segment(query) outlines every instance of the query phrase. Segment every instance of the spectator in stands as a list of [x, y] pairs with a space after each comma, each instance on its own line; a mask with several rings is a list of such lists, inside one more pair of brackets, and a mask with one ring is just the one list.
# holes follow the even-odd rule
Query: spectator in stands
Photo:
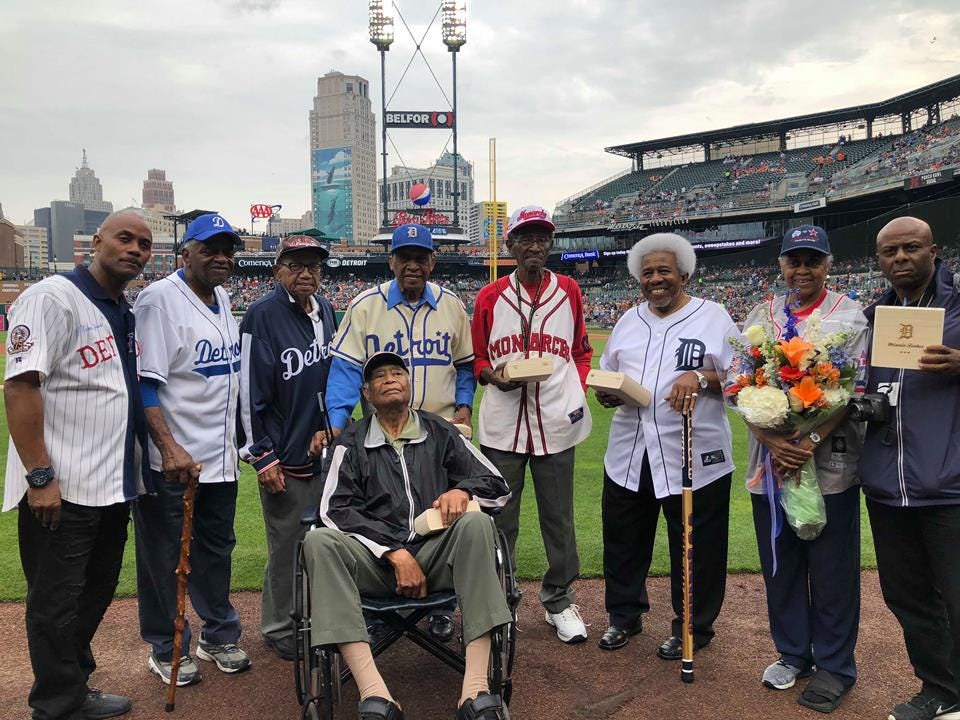
[[[769, 688], [783, 690], [792, 687], [798, 678], [814, 675], [797, 700], [800, 704], [822, 712], [834, 711], [858, 677], [854, 655], [858, 632], [860, 600], [860, 501], [857, 468], [862, 442], [862, 427], [841, 411], [807, 432], [780, 433], [750, 425], [747, 474], [758, 546], [767, 597], [767, 606], [771, 635], [780, 658], [764, 670], [761, 682]], [[789, 292], [758, 304], [747, 317], [744, 328], [759, 324], [771, 338], [780, 339], [790, 315], [796, 319], [796, 330], [802, 337], [815, 310], [821, 332], [827, 334], [843, 330], [856, 333], [854, 358], [866, 351], [867, 327], [861, 304], [843, 294], [825, 288], [832, 258], [827, 234], [819, 227], [805, 225], [786, 231], [778, 263]], [[812, 540], [799, 539], [790, 527], [783, 527], [774, 541], [771, 537], [772, 516], [781, 512], [777, 499], [764, 485], [775, 480], [763, 477], [762, 445], [780, 474], [795, 473], [812, 458], [826, 507], [827, 525], [818, 537]]]
[[[613, 417], [604, 462], [603, 515], [605, 602], [610, 624], [598, 645], [609, 651], [625, 646], [630, 636], [642, 630], [642, 614], [649, 611], [646, 584], [660, 512], [665, 516], [670, 550], [672, 619], [670, 636], [659, 645], [656, 655], [665, 660], [681, 660], [681, 632], [683, 615], [681, 486], [684, 450], [681, 437], [682, 414], [693, 413], [694, 468], [693, 565], [692, 615], [694, 648], [703, 648], [714, 638], [714, 623], [721, 609], [725, 593], [730, 485], [733, 469], [731, 435], [721, 394], [721, 382], [734, 356], [729, 340], [740, 334], [722, 306], [687, 294], [686, 287], [696, 267], [696, 256], [689, 242], [677, 234], [655, 234], [642, 238], [630, 251], [627, 268], [639, 284], [646, 302], [624, 313], [610, 337], [600, 364], [602, 369], [627, 373], [653, 393], [649, 407], [621, 407]], [[597, 392], [597, 398], [604, 407], [620, 407], [624, 402], [612, 394]]]
[[300, 521], [305, 509], [318, 505], [322, 490], [320, 446], [310, 447], [315, 435], [324, 428], [318, 392], [326, 394], [329, 365], [329, 347], [337, 327], [334, 306], [318, 292], [323, 264], [328, 254], [327, 244], [311, 234], [292, 234], [285, 236], [279, 245], [274, 266], [276, 290], [250, 305], [240, 326], [243, 363], [240, 379], [240, 405], [245, 441], [239, 455], [257, 471], [266, 535], [268, 555], [264, 571], [260, 630], [267, 644], [284, 660], [294, 660], [294, 638], [290, 614], [293, 607], [293, 566], [291, 558], [305, 531]]
[[[472, 370], [474, 355], [469, 320], [463, 304], [455, 293], [429, 281], [435, 262], [433, 239], [428, 228], [416, 223], [399, 226], [393, 233], [389, 263], [395, 279], [360, 294], [349, 304], [331, 348], [333, 359], [329, 377], [327, 402], [334, 434], [339, 434], [344, 429], [359, 399], [363, 381], [362, 368], [368, 357], [379, 351], [395, 352], [409, 363], [412, 407], [435, 413], [457, 424], [471, 426], [473, 400], [476, 384]], [[452, 638], [454, 629], [450, 615], [453, 608], [433, 613], [428, 620], [429, 631], [436, 639], [446, 642]]]
[[930, 226], [915, 217], [900, 217], [883, 226], [876, 239], [877, 256], [882, 272], [892, 287], [865, 313], [873, 325], [877, 306], [896, 305], [943, 308], [946, 315], [942, 343], [925, 347], [917, 370], [870, 367], [868, 394], [887, 388], [893, 411], [884, 419], [868, 423], [860, 469], [876, 552], [880, 584], [885, 602], [901, 625], [908, 656], [922, 687], [914, 697], [894, 707], [889, 716], [894, 720], [928, 720], [960, 717], [960, 556], [956, 551], [960, 543], [960, 456], [957, 443], [960, 400], [960, 301], [955, 274], [940, 261]]
[[[583, 387], [593, 353], [584, 322], [581, 289], [572, 278], [545, 270], [555, 228], [546, 209], [529, 205], [516, 210], [509, 219], [507, 245], [517, 261], [517, 271], [486, 286], [478, 295], [472, 328], [476, 360], [473, 367], [479, 381], [487, 386], [480, 407], [478, 433], [481, 449], [500, 472], [513, 493], [497, 520], [514, 557], [519, 528], [521, 498], [528, 464], [536, 493], [540, 527], [548, 563], [539, 594], [547, 623], [555, 627], [560, 640], [567, 643], [585, 642], [588, 634], [575, 600], [572, 584], [580, 572], [574, 521], [574, 448], [589, 435], [592, 422]], [[549, 358], [553, 374], [547, 379], [530, 385], [510, 380], [504, 373], [507, 362], [532, 357]]]

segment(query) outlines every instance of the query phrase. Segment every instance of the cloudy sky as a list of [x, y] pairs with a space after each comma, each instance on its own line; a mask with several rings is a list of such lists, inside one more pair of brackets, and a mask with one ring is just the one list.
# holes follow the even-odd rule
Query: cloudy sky
[[[547, 206], [629, 166], [627, 160], [602, 152], [604, 146], [877, 101], [960, 72], [960, 4], [955, 0], [874, 0], [868, 6], [846, 0], [727, 0], [721, 3], [683, 0], [473, 0], [468, 3], [468, 40], [459, 57], [460, 153], [477, 166], [476, 198], [488, 197], [487, 139], [497, 137], [497, 196], [512, 206], [536, 202]], [[368, 40], [365, 0], [192, 0], [134, 3], [117, 0], [1, 0], [0, 5], [0, 201], [6, 216], [19, 223], [31, 218], [33, 209], [68, 196], [68, 183], [85, 147], [109, 199], [118, 207], [138, 202], [147, 168], [163, 167], [174, 184], [179, 208], [218, 208], [234, 225], [247, 226], [251, 203], [283, 204], [283, 216], [300, 216], [309, 204], [308, 115], [318, 76], [334, 69], [370, 79], [372, 96], [379, 99], [379, 56]], [[418, 56], [390, 106], [396, 109], [444, 109], [444, 98]], [[443, 150], [446, 132], [393, 131], [393, 139], [407, 164], [424, 167]], [[388, 94], [392, 92], [415, 47], [398, 17], [395, 44], [388, 57]], [[396, 4], [418, 39], [437, 10], [439, 0], [397, 0]], [[450, 63], [436, 23], [423, 42], [424, 51], [449, 94]]]

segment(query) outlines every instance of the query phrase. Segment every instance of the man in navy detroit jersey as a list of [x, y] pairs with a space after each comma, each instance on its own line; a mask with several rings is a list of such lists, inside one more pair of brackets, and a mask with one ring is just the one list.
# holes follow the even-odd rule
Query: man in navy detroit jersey
[[90, 644], [117, 585], [127, 533], [130, 500], [143, 491], [141, 458], [145, 456], [146, 430], [138, 386], [134, 318], [122, 293], [126, 283], [136, 277], [151, 254], [153, 236], [141, 217], [132, 211], [109, 215], [93, 239], [94, 258], [89, 267], [47, 278], [27, 289], [10, 308], [4, 397], [11, 438], [6, 469], [4, 511], [17, 507], [20, 556], [27, 584], [26, 631], [34, 677], [29, 699], [35, 720], [81, 720], [122, 715], [131, 709], [130, 699], [91, 690], [86, 683], [96, 667]]
[[318, 445], [311, 454], [311, 442], [323, 426], [318, 392], [325, 392], [330, 362], [328, 350], [337, 326], [333, 305], [319, 294], [322, 266], [329, 253], [327, 242], [305, 232], [289, 235], [280, 243], [273, 270], [277, 283], [275, 291], [253, 304], [245, 313], [241, 326], [241, 414], [245, 439], [240, 455], [257, 470], [269, 554], [264, 572], [260, 632], [282, 659], [294, 659], [293, 632], [290, 617], [292, 606], [294, 550], [305, 531], [299, 520], [305, 508], [318, 505], [322, 491], [321, 459]]
[[[200, 659], [214, 662], [222, 672], [233, 673], [249, 668], [249, 658], [236, 644], [241, 632], [239, 618], [229, 599], [232, 552], [236, 542], [233, 528], [237, 494], [238, 460], [236, 429], [240, 380], [240, 335], [226, 291], [221, 287], [233, 271], [233, 256], [241, 241], [224, 218], [214, 213], [199, 216], [187, 229], [180, 253], [185, 267], [142, 290], [134, 306], [141, 354], [139, 371], [150, 438], [150, 459], [158, 494], [145, 497], [135, 510], [138, 593], [141, 637], [152, 647], [147, 666], [165, 682], [170, 683], [176, 603], [176, 568], [179, 556], [184, 486], [192, 476], [199, 479], [193, 520], [192, 569], [187, 585], [191, 603], [204, 623], [196, 654]], [[190, 684], [200, 680], [199, 670], [189, 655], [191, 632], [187, 624], [177, 684]]]

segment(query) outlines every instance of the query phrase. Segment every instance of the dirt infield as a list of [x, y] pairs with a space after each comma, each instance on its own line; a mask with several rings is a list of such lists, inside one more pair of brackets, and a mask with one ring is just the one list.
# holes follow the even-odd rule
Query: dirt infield
[[[664, 577], [650, 581], [652, 612], [645, 617], [645, 631], [619, 652], [601, 652], [595, 644], [606, 625], [601, 580], [578, 582], [579, 601], [592, 635], [586, 645], [564, 646], [544, 620], [534, 583], [523, 583], [525, 598], [520, 610], [517, 668], [511, 714], [515, 720], [560, 720], [571, 718], [606, 720], [724, 720], [738, 718], [816, 719], [822, 716], [795, 703], [803, 684], [786, 692], [767, 691], [758, 683], [761, 671], [775, 656], [768, 632], [762, 579], [754, 574], [729, 576], [726, 603], [717, 625], [717, 639], [696, 655], [696, 681], [692, 686], [679, 683], [679, 666], [658, 660], [653, 651], [669, 631], [669, 586]], [[203, 662], [204, 681], [197, 686], [179, 689], [176, 713], [163, 713], [165, 689], [146, 669], [147, 650], [137, 634], [137, 601], [128, 599], [113, 603], [94, 642], [100, 667], [91, 683], [105, 690], [131, 696], [136, 703], [131, 720], [296, 718], [300, 714], [294, 697], [292, 667], [265, 649], [258, 634], [260, 595], [240, 592], [234, 598], [247, 632], [241, 643], [253, 659], [253, 669], [239, 676], [225, 676]], [[891, 706], [917, 691], [917, 683], [907, 663], [899, 627], [882, 603], [875, 572], [862, 573], [863, 599], [859, 647], [860, 680], [833, 717], [839, 719], [885, 718]], [[378, 665], [410, 720], [451, 719], [461, 680], [452, 670], [403, 640], [382, 657]], [[3, 653], [0, 663], [0, 720], [29, 718], [26, 700], [31, 681], [23, 623], [23, 604], [0, 604], [0, 629]], [[355, 718], [356, 693], [352, 686], [345, 689], [340, 718]], [[610, 333], [590, 332], [591, 339], [605, 339]]]
[[[584, 618], [590, 625], [591, 640], [578, 646], [563, 646], [544, 622], [533, 583], [523, 583], [525, 598], [521, 606], [515, 693], [510, 714], [518, 720], [560, 720], [568, 718], [623, 720], [771, 718], [818, 718], [823, 716], [795, 704], [803, 684], [784, 692], [768, 691], [759, 684], [760, 672], [774, 657], [768, 632], [761, 577], [754, 575], [736, 575], [728, 577], [727, 597], [714, 642], [696, 654], [696, 683], [686, 686], [679, 681], [679, 665], [658, 660], [653, 651], [669, 630], [669, 582], [662, 577], [650, 581], [652, 612], [645, 617], [645, 630], [625, 648], [612, 653], [600, 651], [594, 643], [606, 627], [601, 580], [582, 581], [577, 585]], [[135, 702], [132, 720], [159, 720], [163, 718], [251, 720], [297, 717], [291, 664], [280, 661], [261, 644], [257, 630], [260, 599], [257, 593], [241, 593], [234, 598], [247, 631], [243, 644], [254, 663], [249, 673], [227, 677], [201, 662], [205, 680], [197, 686], [178, 689], [176, 712], [163, 713], [164, 687], [146, 670], [146, 647], [138, 638], [136, 600], [114, 602], [94, 643], [100, 667], [92, 678], [94, 686], [131, 696]], [[899, 627], [881, 601], [876, 573], [864, 571], [862, 616], [858, 657], [861, 679], [832, 718], [845, 719], [885, 718], [891, 706], [916, 691], [917, 685], [906, 659]], [[378, 663], [409, 720], [451, 719], [460, 684], [458, 675], [409, 643], [401, 640]], [[26, 699], [31, 679], [25, 643], [22, 604], [3, 604], [0, 608], [4, 655], [0, 670], [0, 719], [29, 718]], [[340, 718], [355, 718], [356, 690], [346, 689]]]

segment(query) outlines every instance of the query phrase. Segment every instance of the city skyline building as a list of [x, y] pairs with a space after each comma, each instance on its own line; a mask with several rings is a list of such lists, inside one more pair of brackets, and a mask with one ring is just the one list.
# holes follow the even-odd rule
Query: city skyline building
[[377, 233], [376, 119], [371, 107], [368, 81], [362, 77], [331, 71], [317, 79], [317, 91], [309, 115], [310, 137], [311, 205], [315, 227], [328, 236], [345, 240], [352, 244], [367, 244]]
[[82, 149], [82, 162], [81, 167], [77, 169], [69, 184], [69, 196], [70, 202], [81, 204], [87, 210], [110, 213], [113, 208], [112, 203], [103, 200], [103, 191], [101, 183], [94, 171], [88, 164], [86, 149]]
[[23, 239], [24, 253], [24, 266], [30, 269], [37, 268], [45, 268], [48, 262], [48, 228], [37, 226], [33, 224], [14, 226]]
[[142, 208], [156, 210], [166, 213], [175, 213], [176, 209], [173, 182], [167, 179], [165, 169], [148, 169], [147, 178], [143, 181], [142, 196]]

